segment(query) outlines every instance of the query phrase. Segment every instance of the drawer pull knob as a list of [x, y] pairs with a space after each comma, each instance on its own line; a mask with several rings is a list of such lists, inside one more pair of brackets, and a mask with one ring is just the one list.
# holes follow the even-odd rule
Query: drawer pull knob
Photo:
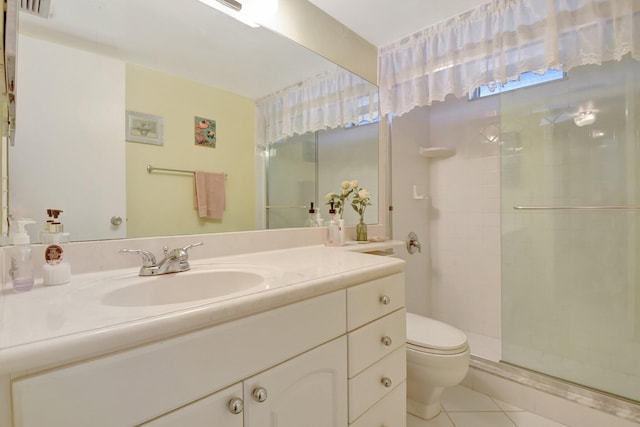
[[380, 297], [380, 301], [383, 305], [387, 305], [390, 304], [391, 300], [390, 296], [384, 295]]
[[253, 398], [258, 402], [263, 402], [267, 400], [267, 392], [265, 388], [259, 387], [253, 390]]
[[388, 347], [392, 345], [392, 341], [391, 337], [387, 336], [383, 336], [381, 340], [381, 341], [384, 345]]
[[383, 385], [383, 386], [388, 388], [392, 386], [392, 381], [391, 379], [387, 377], [383, 377], [381, 380], [381, 382]]
[[238, 414], [242, 413], [244, 406], [243, 400], [239, 398], [234, 398], [229, 401], [228, 405], [229, 411], [233, 414]]

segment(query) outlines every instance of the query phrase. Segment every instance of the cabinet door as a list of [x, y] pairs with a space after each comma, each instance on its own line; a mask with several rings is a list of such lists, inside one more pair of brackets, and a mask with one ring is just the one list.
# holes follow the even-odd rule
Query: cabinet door
[[245, 427], [343, 427], [347, 425], [347, 394], [346, 337], [341, 337], [249, 379], [244, 382], [245, 420]]
[[143, 427], [212, 427], [216, 426], [225, 427], [243, 427], [243, 421], [242, 384], [236, 384], [177, 410], [148, 422], [141, 425]]

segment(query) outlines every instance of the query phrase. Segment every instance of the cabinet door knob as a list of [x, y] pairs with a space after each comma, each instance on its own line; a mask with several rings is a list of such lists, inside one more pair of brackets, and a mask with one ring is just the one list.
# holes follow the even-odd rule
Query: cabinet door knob
[[386, 305], [390, 304], [391, 300], [390, 296], [384, 295], [380, 297], [379, 301], [384, 305]]
[[243, 400], [239, 398], [235, 398], [231, 399], [228, 404], [229, 411], [234, 414], [238, 414], [242, 413], [244, 406]]
[[268, 395], [266, 389], [262, 387], [258, 387], [253, 390], [253, 398], [258, 402], [262, 402], [266, 401]]
[[392, 341], [391, 337], [387, 336], [383, 336], [381, 340], [382, 343], [387, 347], [392, 345]]
[[381, 380], [381, 382], [383, 385], [383, 386], [388, 388], [392, 386], [392, 381], [391, 379], [387, 377], [383, 377]]

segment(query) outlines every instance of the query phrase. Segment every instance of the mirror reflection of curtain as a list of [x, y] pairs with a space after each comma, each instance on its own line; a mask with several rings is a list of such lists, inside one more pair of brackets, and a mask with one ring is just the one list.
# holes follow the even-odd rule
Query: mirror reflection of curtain
[[256, 143], [259, 147], [264, 147], [287, 138], [321, 130], [337, 128], [363, 122], [373, 122], [379, 119], [378, 90], [376, 86], [356, 75], [337, 66], [336, 71], [327, 72], [281, 90], [256, 101], [257, 111], [257, 129], [265, 129], [264, 133], [258, 132]]

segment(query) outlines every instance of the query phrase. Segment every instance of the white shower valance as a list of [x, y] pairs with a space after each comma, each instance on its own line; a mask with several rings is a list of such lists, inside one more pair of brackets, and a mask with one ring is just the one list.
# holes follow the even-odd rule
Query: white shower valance
[[517, 79], [524, 72], [543, 72], [549, 68], [567, 71], [576, 66], [600, 63], [611, 60], [619, 60], [629, 52], [634, 59], [640, 59], [640, 0], [495, 0], [466, 13], [428, 28], [381, 49], [379, 54], [380, 98], [381, 115], [401, 115], [418, 106], [428, 106], [434, 101], [443, 101], [447, 95], [464, 96], [484, 84]]
[[263, 147], [297, 134], [344, 126], [352, 123], [356, 124], [362, 121], [373, 121], [379, 117], [378, 88], [369, 82], [341, 68], [337, 67], [334, 71], [324, 73], [267, 96], [256, 101], [257, 111], [258, 146]]

